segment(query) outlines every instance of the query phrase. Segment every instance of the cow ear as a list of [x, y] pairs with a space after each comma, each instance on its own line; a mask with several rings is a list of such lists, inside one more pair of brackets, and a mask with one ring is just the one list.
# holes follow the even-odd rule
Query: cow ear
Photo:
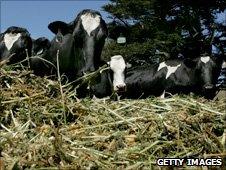
[[48, 25], [49, 30], [55, 34], [58, 34], [56, 33], [60, 32], [64, 35], [68, 33], [71, 33], [70, 28], [70, 27], [67, 23], [60, 21], [55, 21], [51, 23]]
[[193, 60], [189, 59], [185, 59], [184, 62], [185, 66], [191, 68], [197, 67], [196, 66], [197, 64], [198, 63]]

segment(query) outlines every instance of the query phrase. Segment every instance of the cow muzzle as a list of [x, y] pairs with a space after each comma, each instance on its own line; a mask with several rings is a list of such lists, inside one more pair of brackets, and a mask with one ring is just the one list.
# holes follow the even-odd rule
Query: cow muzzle
[[214, 85], [212, 84], [208, 84], [204, 85], [204, 87], [205, 90], [210, 90], [214, 89]]
[[124, 93], [126, 90], [126, 85], [124, 84], [119, 84], [121, 85], [116, 85], [114, 89], [115, 92], [118, 93]]

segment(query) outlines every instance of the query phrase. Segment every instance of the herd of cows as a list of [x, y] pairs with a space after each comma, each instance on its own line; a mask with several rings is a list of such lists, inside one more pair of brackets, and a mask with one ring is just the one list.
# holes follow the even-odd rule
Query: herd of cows
[[8, 28], [5, 32], [0, 34], [0, 61], [8, 60], [8, 64], [20, 62], [25, 60], [24, 64], [29, 64], [30, 69], [38, 76], [53, 75], [57, 75], [57, 71], [65, 75], [69, 81], [75, 80], [89, 73], [97, 70], [105, 64], [109, 64], [109, 69], [106, 69], [100, 73], [91, 84], [85, 84], [78, 89], [78, 93], [81, 97], [89, 95], [94, 95], [99, 98], [109, 96], [114, 92], [126, 98], [144, 98], [150, 96], [159, 96], [163, 97], [167, 94], [171, 94], [180, 93], [187, 94], [191, 92], [212, 99], [218, 89], [217, 80], [222, 69], [226, 69], [226, 63], [225, 58], [221, 57], [200, 56], [195, 59], [180, 59], [168, 60], [157, 64], [146, 66], [134, 66], [129, 68], [121, 55], [117, 54], [111, 57], [109, 62], [105, 63], [100, 56], [105, 43], [105, 40], [108, 35], [107, 27], [99, 12], [87, 9], [80, 12], [72, 22], [68, 23], [57, 21], [53, 22], [48, 25], [49, 30], [55, 34], [55, 38], [51, 41], [44, 37], [39, 38], [35, 40], [31, 38], [29, 32], [23, 28], [13, 26]]

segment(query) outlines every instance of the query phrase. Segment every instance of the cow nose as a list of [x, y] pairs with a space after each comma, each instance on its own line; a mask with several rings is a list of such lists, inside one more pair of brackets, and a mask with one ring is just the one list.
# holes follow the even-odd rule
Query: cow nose
[[122, 84], [121, 85], [117, 85], [116, 88], [116, 92], [125, 92], [126, 88], [126, 85]]
[[214, 88], [214, 85], [210, 84], [208, 84], [204, 86], [205, 91], [206, 90], [210, 90]]

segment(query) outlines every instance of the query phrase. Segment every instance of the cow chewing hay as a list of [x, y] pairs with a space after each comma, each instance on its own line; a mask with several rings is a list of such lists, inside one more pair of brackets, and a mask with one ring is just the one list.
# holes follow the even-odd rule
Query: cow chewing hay
[[[166, 99], [154, 98], [150, 98], [139, 100], [125, 100], [113, 101], [108, 98], [98, 99], [85, 98], [76, 100], [76, 96], [71, 93], [71, 85], [61, 85], [61, 92], [59, 82], [48, 79], [48, 77], [37, 77], [25, 69], [21, 69], [17, 71], [10, 71], [12, 66], [4, 66], [0, 68], [0, 111], [0, 169], [32, 169], [36, 168], [45, 169], [143, 169], [150, 169], [157, 168], [156, 161], [157, 158], [180, 158], [197, 157], [214, 158], [218, 157], [222, 158], [225, 164], [226, 138], [226, 132], [225, 128], [226, 120], [226, 110], [225, 105], [226, 99], [222, 99], [217, 101], [211, 101], [195, 96], [180, 96], [176, 95]], [[189, 169], [191, 167], [183, 167]]]

